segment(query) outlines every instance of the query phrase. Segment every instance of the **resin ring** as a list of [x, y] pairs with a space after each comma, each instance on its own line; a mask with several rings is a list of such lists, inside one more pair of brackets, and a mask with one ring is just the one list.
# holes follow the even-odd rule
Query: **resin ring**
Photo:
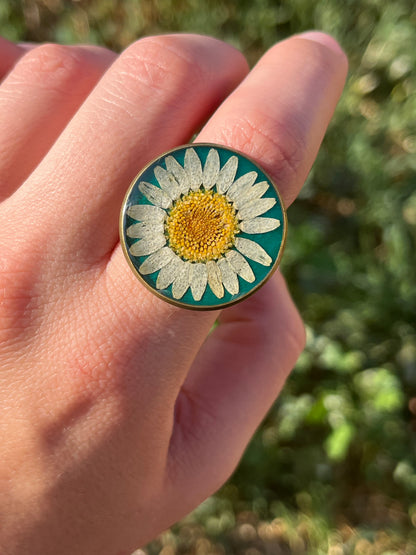
[[160, 156], [140, 172], [131, 185], [124, 200], [120, 218], [120, 234], [123, 251], [130, 266], [142, 283], [160, 298], [183, 308], [206, 310], [223, 308], [242, 300], [260, 287], [278, 266], [284, 246], [287, 226], [285, 211], [279, 193], [268, 175], [253, 161], [240, 153], [225, 147], [209, 144], [193, 144], [179, 147]]

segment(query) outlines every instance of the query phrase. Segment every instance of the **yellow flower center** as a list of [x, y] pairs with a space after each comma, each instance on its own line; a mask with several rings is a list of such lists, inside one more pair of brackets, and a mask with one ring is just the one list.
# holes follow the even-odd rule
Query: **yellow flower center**
[[198, 191], [189, 193], [177, 201], [171, 209], [166, 222], [166, 231], [170, 246], [181, 258], [194, 262], [206, 262], [210, 260], [217, 259], [234, 245], [235, 235], [239, 232], [238, 221], [234, 207], [227, 200], [225, 196], [211, 191]]

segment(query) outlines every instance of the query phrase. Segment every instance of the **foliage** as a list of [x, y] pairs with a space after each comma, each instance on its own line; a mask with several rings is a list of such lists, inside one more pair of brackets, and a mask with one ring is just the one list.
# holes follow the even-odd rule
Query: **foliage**
[[262, 553], [371, 554], [416, 552], [416, 493], [415, 426], [411, 414], [416, 412], [416, 291], [415, 283], [416, 205], [415, 173], [416, 165], [416, 49], [416, 17], [412, 0], [322, 0], [314, 3], [307, 0], [141, 0], [26, 0], [22, 2], [0, 0], [0, 32], [11, 39], [32, 41], [95, 42], [119, 50], [141, 35], [171, 31], [191, 31], [218, 36], [242, 49], [252, 64], [278, 39], [315, 27], [332, 33], [346, 49], [350, 60], [350, 76], [342, 101], [298, 202], [289, 211], [290, 233], [283, 268], [308, 328], [308, 345], [284, 391], [255, 436], [233, 478], [218, 495], [208, 500], [183, 522], [147, 547], [147, 553], [244, 553], [251, 555]]

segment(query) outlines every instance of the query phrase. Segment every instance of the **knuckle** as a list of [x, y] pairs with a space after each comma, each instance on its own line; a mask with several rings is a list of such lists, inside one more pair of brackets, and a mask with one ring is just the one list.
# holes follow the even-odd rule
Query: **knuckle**
[[30, 51], [24, 56], [16, 67], [17, 74], [16, 78], [27, 83], [28, 80], [34, 82], [40, 86], [53, 89], [65, 87], [72, 85], [87, 76], [93, 68], [88, 56], [82, 50], [77, 48], [54, 44], [43, 44]]
[[299, 178], [307, 147], [301, 122], [287, 116], [283, 119], [271, 119], [269, 115], [258, 109], [252, 109], [243, 116], [238, 116], [235, 120], [227, 121], [226, 127], [221, 130], [221, 139], [231, 146], [258, 160], [275, 181], [290, 184], [297, 182]]
[[204, 86], [205, 77], [196, 53], [187, 44], [186, 39], [180, 37], [164, 36], [144, 38], [134, 43], [121, 54], [118, 63], [118, 70], [124, 83], [129, 86], [128, 82], [135, 88], [139, 87], [141, 92], [148, 92], [148, 94], [162, 94], [165, 98], [168, 93], [174, 94], [183, 88], [184, 82], [188, 87], [200, 87]]

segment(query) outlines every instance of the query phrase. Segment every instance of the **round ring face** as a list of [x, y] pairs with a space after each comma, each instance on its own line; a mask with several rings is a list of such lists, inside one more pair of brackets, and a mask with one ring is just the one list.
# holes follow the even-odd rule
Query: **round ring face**
[[238, 152], [221, 146], [208, 144], [193, 144], [176, 148], [153, 161], [135, 178], [126, 195], [120, 215], [120, 235], [124, 253], [132, 269], [145, 286], [158, 296], [171, 303], [184, 308], [200, 310], [220, 309], [242, 300], [260, 287], [276, 269], [283, 251], [287, 225], [285, 211], [278, 192], [271, 180], [257, 164]]

